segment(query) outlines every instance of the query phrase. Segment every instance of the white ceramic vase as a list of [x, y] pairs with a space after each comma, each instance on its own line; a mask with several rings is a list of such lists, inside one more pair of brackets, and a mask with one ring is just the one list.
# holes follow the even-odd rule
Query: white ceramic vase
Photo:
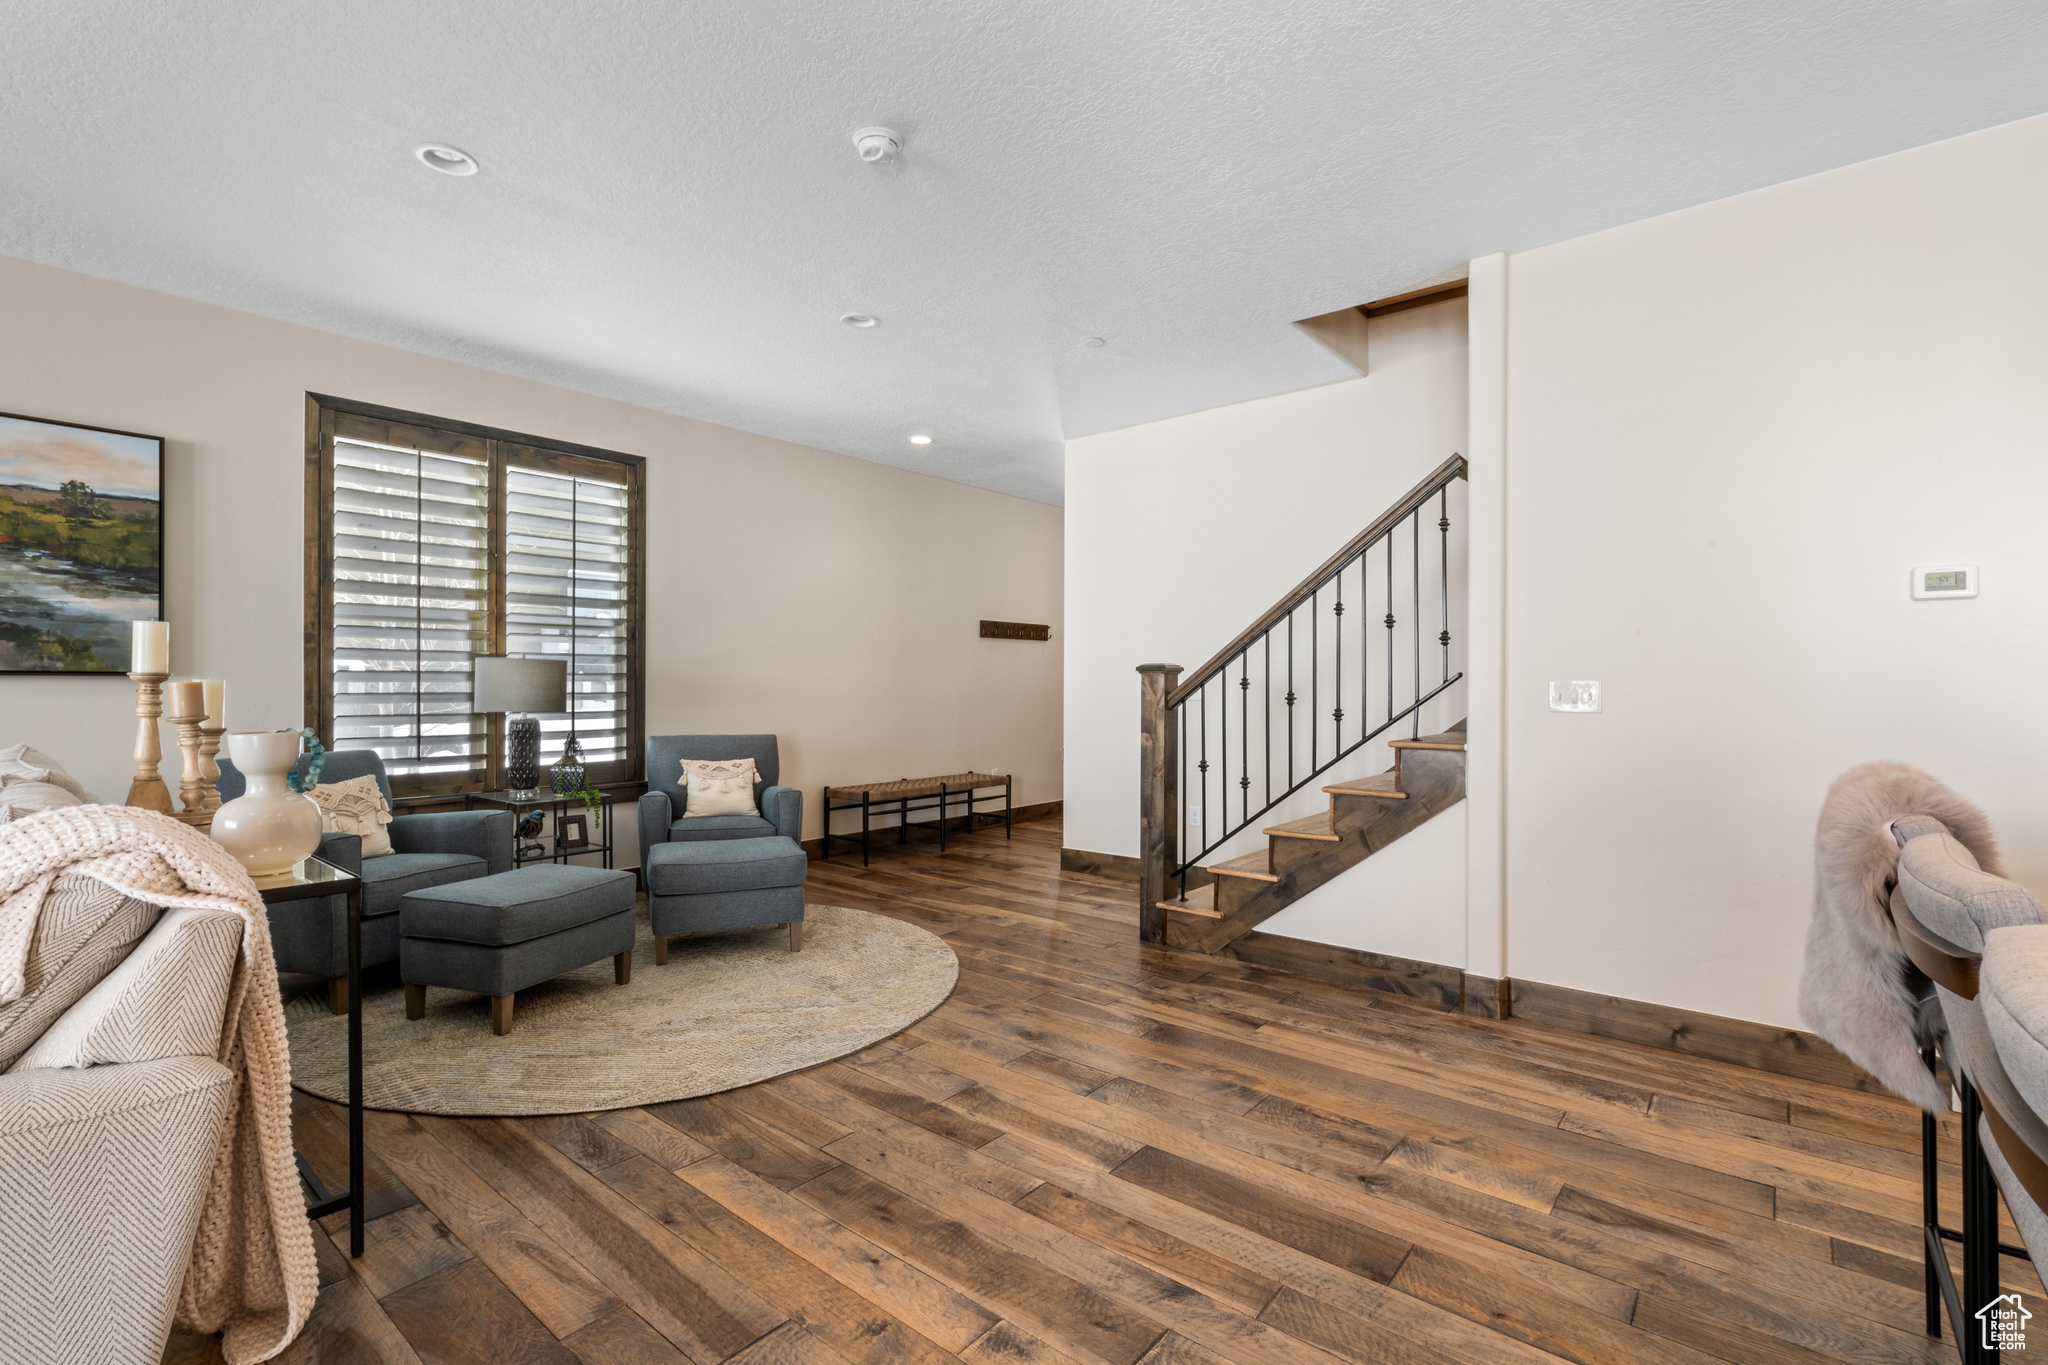
[[296, 732], [236, 732], [227, 737], [230, 757], [247, 782], [245, 794], [220, 806], [213, 814], [211, 836], [239, 860], [253, 877], [286, 872], [319, 848], [322, 820], [320, 809], [309, 796], [291, 791], [285, 778], [300, 758], [300, 735]]

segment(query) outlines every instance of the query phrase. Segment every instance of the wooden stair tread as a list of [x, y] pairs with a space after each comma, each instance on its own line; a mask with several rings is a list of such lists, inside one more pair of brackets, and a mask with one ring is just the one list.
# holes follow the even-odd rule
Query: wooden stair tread
[[1220, 920], [1222, 914], [1214, 908], [1214, 883], [1187, 891], [1186, 903], [1171, 899], [1158, 902], [1158, 907], [1170, 913], [1187, 914]]
[[1212, 874], [1236, 876], [1269, 882], [1278, 882], [1280, 877], [1270, 871], [1270, 850], [1261, 849], [1221, 863], [1208, 865], [1208, 869]]
[[1466, 746], [1466, 736], [1464, 730], [1455, 730], [1428, 736], [1390, 741], [1390, 747], [1397, 749], [1410, 749], [1463, 752]]
[[1398, 775], [1394, 770], [1337, 784], [1327, 785], [1322, 788], [1325, 793], [1374, 797], [1396, 800], [1407, 800], [1407, 793], [1398, 790], [1395, 785]]
[[1298, 838], [1327, 842], [1338, 842], [1340, 837], [1332, 831], [1330, 817], [1327, 811], [1261, 830], [1267, 836]]

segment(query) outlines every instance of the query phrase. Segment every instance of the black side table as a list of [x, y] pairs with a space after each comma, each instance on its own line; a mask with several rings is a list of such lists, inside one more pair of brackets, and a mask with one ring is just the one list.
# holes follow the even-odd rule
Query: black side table
[[345, 895], [347, 904], [349, 1100], [349, 1189], [338, 1194], [330, 1192], [300, 1158], [300, 1171], [317, 1198], [307, 1208], [308, 1218], [316, 1220], [347, 1208], [350, 1214], [350, 1257], [364, 1255], [364, 1187], [361, 942], [361, 878], [316, 857], [309, 857], [288, 872], [252, 879], [266, 907]]
[[615, 850], [613, 799], [609, 792], [600, 792], [597, 816], [604, 835], [585, 844], [563, 849], [559, 843], [559, 830], [562, 817], [583, 806], [582, 798], [559, 795], [550, 790], [518, 791], [501, 789], [464, 794], [464, 809], [474, 809], [478, 804], [506, 809], [515, 815], [515, 827], [524, 813], [537, 809], [551, 811], [554, 821], [553, 850], [549, 852], [544, 842], [540, 853], [526, 854], [516, 836], [514, 843], [514, 868], [533, 862], [567, 863], [571, 858], [588, 854], [602, 854], [605, 869], [613, 868]]

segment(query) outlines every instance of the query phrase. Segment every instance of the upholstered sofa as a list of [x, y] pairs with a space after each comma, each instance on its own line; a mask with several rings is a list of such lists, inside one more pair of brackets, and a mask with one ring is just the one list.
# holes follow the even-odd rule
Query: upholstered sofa
[[[514, 817], [508, 810], [488, 810], [396, 815], [387, 827], [394, 853], [364, 860], [357, 835], [324, 835], [319, 857], [363, 877], [362, 965], [365, 969], [397, 961], [400, 951], [398, 909], [407, 892], [509, 871], [513, 865]], [[336, 897], [320, 902], [293, 902], [271, 908], [269, 925], [279, 971], [315, 974], [329, 979], [329, 1006], [336, 1014], [346, 1011], [347, 947], [345, 898]], [[374, 774], [388, 802], [392, 792], [379, 755], [368, 750], [335, 750], [327, 754], [319, 779], [327, 784]], [[247, 779], [222, 758], [219, 791], [224, 802], [241, 796]]]
[[231, 1072], [216, 1060], [225, 1008], [241, 948], [243, 919], [230, 911], [162, 910], [77, 873], [63, 873], [54, 882], [30, 945], [26, 994], [0, 1010], [0, 1340], [0, 1361], [57, 1365], [84, 1362], [154, 1365], [165, 1345], [231, 1098]]
[[[779, 785], [778, 738], [773, 734], [735, 735], [653, 736], [647, 740], [647, 789], [638, 802], [638, 831], [644, 867], [647, 850], [667, 841], [730, 840], [780, 835], [799, 840], [802, 822], [802, 793]], [[684, 761], [742, 759], [754, 759], [757, 775], [755, 795], [759, 815], [716, 815], [690, 818], [687, 809], [687, 787], [680, 767]]]

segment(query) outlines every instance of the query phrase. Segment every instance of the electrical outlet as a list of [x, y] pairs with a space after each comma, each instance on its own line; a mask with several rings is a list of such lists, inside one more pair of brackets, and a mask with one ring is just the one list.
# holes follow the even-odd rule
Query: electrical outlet
[[1203, 819], [1203, 808], [1198, 805], [1187, 806], [1187, 823], [1192, 826], [1199, 826]]
[[1602, 711], [1601, 696], [1601, 684], [1597, 681], [1551, 681], [1549, 685], [1549, 707], [1552, 711], [1571, 712], [1598, 712]]

